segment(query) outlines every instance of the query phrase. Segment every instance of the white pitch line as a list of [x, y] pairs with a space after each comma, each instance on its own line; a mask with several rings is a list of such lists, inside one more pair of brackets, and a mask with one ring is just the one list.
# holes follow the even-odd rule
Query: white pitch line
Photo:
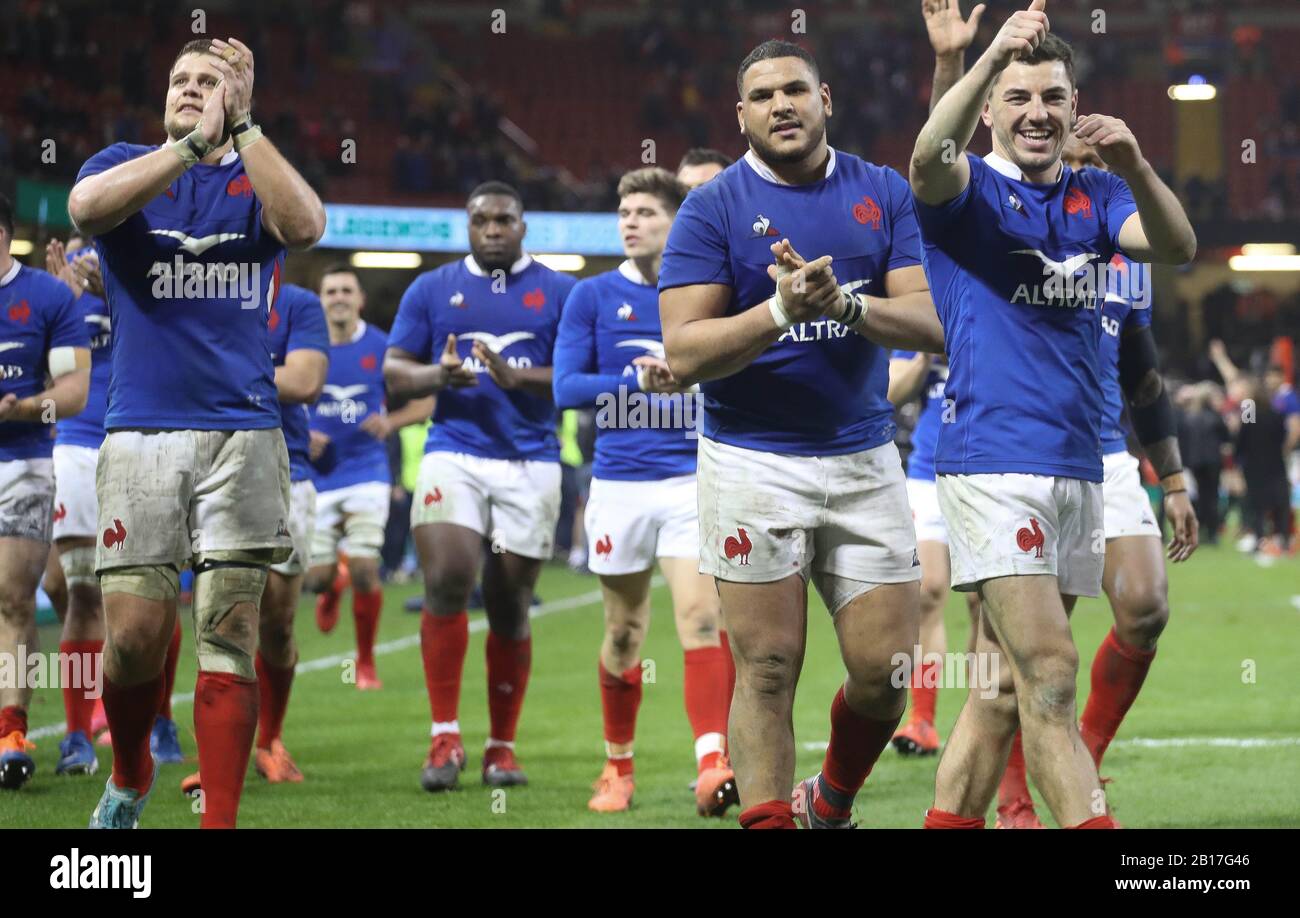
[[[598, 603], [603, 599], [600, 589], [541, 604], [530, 611], [530, 620], [556, 613], [584, 607]], [[354, 652], [334, 655], [298, 663], [295, 669], [295, 675], [337, 667], [356, 656]], [[419, 645], [421, 636], [418, 633], [376, 645], [374, 652], [376, 656], [390, 654]], [[31, 741], [56, 736], [63, 736], [66, 731], [66, 721], [31, 730], [27, 735]], [[172, 694], [171, 704], [175, 706], [192, 703], [194, 699], [194, 692]], [[469, 621], [469, 632], [475, 633], [487, 630], [486, 616]], [[663, 585], [666, 581], [658, 574], [651, 579], [652, 587]]]
[[[1270, 748], [1300, 746], [1300, 737], [1172, 737], [1170, 738], [1135, 738], [1115, 740], [1110, 743], [1109, 748], [1177, 748], [1200, 747], [1241, 748]], [[826, 751], [828, 742], [804, 742], [801, 747], [808, 751]]]

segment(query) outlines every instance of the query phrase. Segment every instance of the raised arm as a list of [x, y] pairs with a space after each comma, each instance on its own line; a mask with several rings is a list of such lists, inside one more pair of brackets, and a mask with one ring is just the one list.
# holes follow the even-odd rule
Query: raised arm
[[1180, 265], [1195, 258], [1197, 242], [1194, 230], [1181, 204], [1171, 189], [1165, 184], [1142, 154], [1134, 134], [1120, 118], [1094, 114], [1080, 118], [1074, 129], [1075, 136], [1095, 150], [1111, 171], [1126, 181], [1138, 210], [1125, 220], [1118, 235], [1119, 246], [1135, 261]]
[[218, 57], [214, 64], [223, 77], [225, 113], [235, 148], [239, 153], [254, 191], [262, 205], [262, 222], [268, 231], [289, 249], [307, 249], [319, 239], [325, 230], [325, 212], [320, 199], [303, 178], [251, 121], [250, 113], [254, 71], [253, 55], [250, 49], [236, 38], [228, 41], [213, 39], [212, 46]]
[[999, 74], [1019, 55], [1030, 52], [1044, 39], [1050, 27], [1044, 10], [1045, 0], [1032, 0], [1028, 9], [1016, 12], [1004, 24], [992, 43], [975, 64], [935, 105], [916, 142], [909, 167], [909, 179], [913, 191], [923, 203], [937, 205], [953, 199], [963, 192], [969, 183], [970, 171], [964, 152], [972, 138], [988, 95]]
[[963, 20], [960, 10], [960, 0], [922, 0], [922, 10], [931, 46], [935, 53], [935, 65], [930, 102], [931, 113], [939, 99], [960, 80], [964, 73], [964, 53], [973, 41], [986, 6], [981, 3], [972, 10], [969, 19]]

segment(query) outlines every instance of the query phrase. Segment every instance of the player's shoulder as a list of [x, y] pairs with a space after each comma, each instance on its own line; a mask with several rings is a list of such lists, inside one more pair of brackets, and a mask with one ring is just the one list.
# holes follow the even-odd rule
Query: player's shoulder
[[837, 149], [835, 170], [847, 178], [863, 178], [881, 185], [906, 185], [906, 181], [898, 170], [891, 166], [868, 161], [854, 154], [841, 151]]
[[300, 285], [285, 283], [281, 289], [281, 295], [287, 304], [297, 307], [312, 306], [320, 307], [320, 301], [317, 293]]
[[533, 274], [542, 283], [565, 294], [569, 293], [579, 280], [572, 274], [555, 270], [545, 265], [533, 258], [521, 274]]
[[1127, 182], [1122, 178], [1107, 170], [1088, 167], [1072, 171], [1070, 176], [1072, 183], [1076, 184], [1091, 198], [1099, 200], [1105, 200], [1115, 193], [1129, 193]]
[[67, 285], [54, 276], [38, 269], [22, 266], [17, 279], [21, 281], [26, 295], [34, 298], [44, 305], [62, 305], [66, 301], [75, 299]]
[[366, 323], [365, 329], [361, 340], [365, 343], [370, 344], [386, 345], [388, 338], [388, 334], [372, 323]]
[[78, 180], [90, 174], [94, 174], [151, 152], [158, 147], [147, 145], [122, 142], [116, 142], [99, 151], [88, 158], [79, 171]]

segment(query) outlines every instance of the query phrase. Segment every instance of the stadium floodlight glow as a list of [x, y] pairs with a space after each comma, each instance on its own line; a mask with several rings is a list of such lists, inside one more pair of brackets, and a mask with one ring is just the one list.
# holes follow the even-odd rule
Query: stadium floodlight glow
[[1199, 83], [1176, 84], [1169, 87], [1168, 94], [1172, 100], [1181, 102], [1194, 101], [1206, 101], [1214, 99], [1217, 94], [1217, 88], [1212, 84], [1203, 82]]
[[412, 269], [419, 268], [422, 264], [422, 256], [417, 252], [362, 251], [353, 253], [350, 259], [351, 265], [356, 268], [371, 269]]
[[9, 252], [11, 256], [20, 257], [29, 255], [34, 249], [34, 244], [31, 240], [21, 239], [12, 239], [10, 245]]
[[1236, 271], [1277, 271], [1300, 272], [1300, 255], [1292, 254], [1288, 255], [1278, 254], [1273, 255], [1249, 254], [1245, 254], [1230, 257], [1228, 263], [1231, 270]]
[[546, 267], [556, 271], [573, 272], [581, 271], [586, 265], [586, 260], [584, 256], [576, 254], [535, 254], [534, 259]]
[[1247, 243], [1242, 246], [1242, 254], [1248, 256], [1291, 256], [1297, 254], [1296, 245], [1289, 243]]

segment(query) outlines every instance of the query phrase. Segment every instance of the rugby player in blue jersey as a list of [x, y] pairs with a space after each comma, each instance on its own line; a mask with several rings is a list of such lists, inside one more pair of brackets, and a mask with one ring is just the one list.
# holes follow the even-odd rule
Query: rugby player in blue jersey
[[[404, 294], [389, 337], [383, 372], [394, 397], [420, 398], [436, 393], [437, 402], [412, 508], [412, 530], [424, 575], [426, 604], [421, 625], [421, 645], [432, 718], [430, 751], [422, 769], [421, 786], [432, 792], [453, 788], [467, 762], [458, 717], [462, 669], [468, 641], [467, 603], [480, 568], [488, 627], [486, 658], [490, 726], [481, 772], [483, 782], [496, 787], [527, 783], [513, 747], [531, 665], [530, 604], [542, 562], [551, 557], [560, 496], [559, 450], [552, 387], [552, 353], [561, 310], [575, 280], [545, 267], [522, 250], [526, 229], [519, 192], [502, 182], [487, 182], [473, 190], [467, 200], [469, 256], [421, 275]], [[492, 546], [483, 564], [485, 539]]]
[[[1009, 18], [975, 66], [937, 102], [912, 154], [910, 178], [924, 243], [925, 265], [945, 334], [954, 422], [941, 428], [936, 460], [940, 502], [950, 533], [954, 588], [979, 591], [984, 614], [978, 649], [1004, 661], [999, 693], [971, 691], [940, 762], [935, 803], [925, 819], [929, 827], [981, 827], [1018, 725], [1023, 727], [1026, 762], [1059, 825], [1092, 828], [1113, 828], [1094, 762], [1078, 731], [1074, 699], [1078, 659], [1066, 614], [1078, 595], [1099, 595], [1105, 558], [1102, 482], [1101, 306], [1106, 296], [1107, 265], [1117, 251], [1141, 260], [1182, 263], [1195, 256], [1195, 235], [1180, 204], [1143, 157], [1132, 132], [1121, 120], [1099, 114], [1078, 118], [1071, 50], [1050, 31], [1043, 0], [1035, 1]], [[1072, 170], [1061, 162], [1061, 151], [1071, 131], [1113, 170]], [[981, 118], [992, 129], [994, 152], [982, 160], [964, 152]]]
[[104, 704], [112, 736], [115, 768], [90, 822], [97, 827], [134, 827], [153, 784], [155, 770], [148, 740], [163, 689], [162, 664], [174, 628], [180, 568], [189, 561], [195, 570], [193, 608], [199, 669], [195, 701], [195, 727], [205, 794], [203, 827], [233, 827], [257, 720], [258, 698], [254, 660], [258, 631], [258, 610], [269, 566], [290, 556], [288, 464], [267, 329], [285, 250], [312, 246], [324, 230], [324, 210], [317, 196], [250, 118], [255, 67], [252, 52], [237, 39], [187, 42], [170, 67], [163, 122], [169, 141], [159, 147], [116, 143], [87, 160], [68, 199], [72, 221], [94, 238], [113, 321], [112, 368], [97, 479], [100, 535], [96, 559], [106, 616]]
[[[910, 657], [916, 641], [919, 564], [887, 392], [888, 354], [880, 345], [941, 351], [942, 336], [920, 264], [919, 238], [906, 182], [895, 172], [830, 147], [825, 136], [832, 98], [810, 53], [789, 42], [768, 41], [753, 50], [739, 66], [737, 120], [750, 148], [743, 158], [687, 196], [671, 230], [658, 282], [667, 362], [680, 386], [701, 385], [703, 401], [698, 467], [701, 571], [716, 580], [737, 672], [728, 737], [746, 828], [849, 826], [854, 797], [902, 718], [906, 680], [896, 680], [895, 655]], [[791, 707], [805, 649], [808, 581], [814, 582], [833, 619], [848, 678], [831, 703], [831, 737], [822, 771], [792, 790], [795, 757]]]
[[[20, 658], [25, 648], [36, 651], [35, 593], [50, 550], [55, 491], [50, 425], [81, 412], [87, 403], [91, 365], [90, 337], [83, 313], [68, 286], [46, 272], [25, 267], [8, 254], [14, 231], [13, 208], [9, 200], [0, 194], [0, 656], [10, 660]], [[33, 690], [23, 678], [0, 686], [0, 789], [19, 789], [36, 770], [27, 735], [27, 712]]]
[[698, 767], [696, 798], [700, 814], [720, 816], [736, 801], [733, 773], [726, 759], [726, 729], [731, 690], [726, 642], [720, 627], [720, 608], [712, 579], [698, 573], [699, 539], [696, 485], [696, 394], [676, 384], [664, 360], [657, 291], [658, 274], [669, 229], [688, 190], [664, 169], [646, 168], [626, 173], [619, 182], [618, 226], [626, 259], [617, 269], [578, 282], [568, 299], [555, 346], [554, 388], [559, 408], [596, 408], [595, 463], [585, 517], [590, 569], [599, 576], [604, 597], [605, 631], [598, 668], [607, 758], [588, 808], [604, 813], [628, 809], [634, 791], [633, 740], [643, 680], [640, 652], [651, 618], [650, 579], [657, 558], [671, 592], [677, 631], [685, 656], [683, 693]]

